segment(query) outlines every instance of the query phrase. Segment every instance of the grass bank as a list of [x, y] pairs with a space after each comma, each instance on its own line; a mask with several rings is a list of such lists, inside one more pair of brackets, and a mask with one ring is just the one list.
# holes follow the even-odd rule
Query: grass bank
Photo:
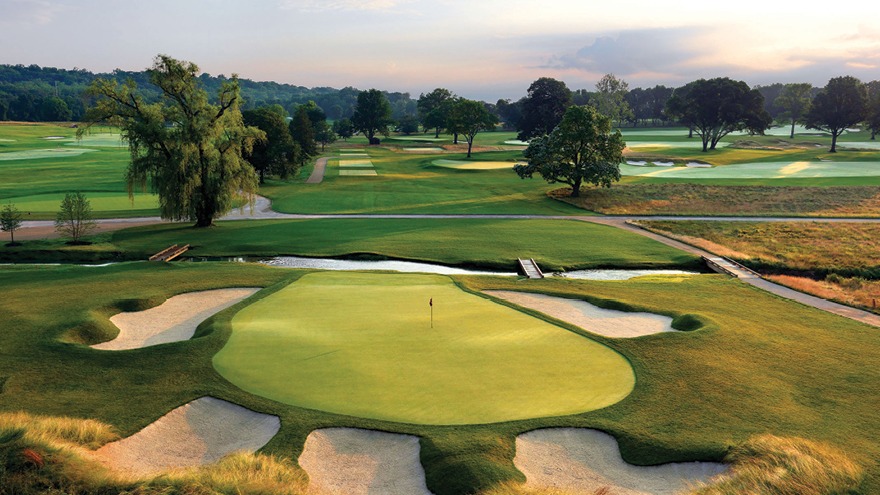
[[112, 337], [107, 317], [121, 309], [155, 305], [171, 295], [187, 291], [235, 286], [280, 287], [297, 279], [304, 272], [236, 264], [163, 264], [133, 263], [102, 267], [1, 267], [0, 284], [7, 292], [0, 302], [4, 338], [0, 344], [0, 377], [5, 378], [0, 400], [0, 410], [94, 419], [112, 425], [118, 435], [129, 436], [172, 409], [206, 394], [281, 417], [282, 429], [263, 451], [287, 459], [296, 459], [308, 434], [319, 427], [348, 426], [419, 435], [429, 489], [439, 495], [473, 493], [504, 481], [523, 482], [513, 465], [515, 435], [538, 427], [597, 427], [618, 437], [625, 459], [641, 464], [675, 461], [723, 459], [732, 447], [759, 433], [805, 438], [830, 445], [847, 454], [866, 474], [855, 493], [867, 494], [880, 490], [880, 438], [876, 429], [880, 413], [866, 392], [880, 380], [880, 335], [875, 329], [784, 300], [720, 276], [648, 277], [626, 281], [522, 280], [487, 277], [453, 277], [465, 290], [510, 289], [612, 301], [622, 307], [674, 315], [699, 314], [709, 325], [696, 331], [619, 340], [590, 336], [624, 355], [637, 372], [633, 393], [618, 404], [587, 413], [484, 425], [422, 426], [342, 416], [285, 405], [244, 392], [220, 377], [210, 362], [231, 336], [231, 318], [244, 304], [231, 308], [203, 323], [193, 340], [128, 351], [98, 351], [70, 341], [91, 342]]

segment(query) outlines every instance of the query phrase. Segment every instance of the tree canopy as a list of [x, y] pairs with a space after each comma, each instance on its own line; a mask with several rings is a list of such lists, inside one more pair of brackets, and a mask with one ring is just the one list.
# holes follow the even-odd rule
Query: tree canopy
[[207, 92], [202, 88], [197, 76], [199, 69], [194, 63], [179, 61], [165, 55], [158, 55], [149, 71], [151, 82], [162, 90], [159, 102], [147, 104], [133, 80], [120, 84], [113, 80], [96, 79], [90, 87], [89, 94], [96, 98], [96, 104], [87, 111], [87, 124], [77, 131], [80, 135], [95, 123], [106, 122], [118, 126], [129, 145], [131, 160], [126, 176], [130, 196], [137, 189], [145, 190], [149, 184], [158, 195], [161, 217], [173, 220], [195, 220], [198, 227], [211, 226], [214, 219], [228, 212], [240, 198], [252, 202], [258, 181], [254, 168], [242, 156], [249, 153], [257, 140], [266, 138], [258, 128], [245, 126], [239, 108], [240, 100], [238, 80], [235, 76], [226, 81], [219, 90], [216, 104], [209, 103]]
[[620, 132], [612, 129], [610, 117], [599, 114], [592, 106], [571, 106], [566, 110], [561, 122], [549, 135], [533, 139], [523, 154], [528, 161], [527, 165], [516, 165], [513, 170], [522, 178], [531, 178], [537, 171], [549, 184], [558, 182], [570, 185], [572, 188], [571, 197], [578, 197], [582, 183], [588, 183], [597, 186], [610, 187], [611, 183], [620, 180], [619, 164], [622, 162], [625, 143]]
[[474, 139], [477, 134], [483, 130], [491, 130], [497, 122], [497, 117], [489, 111], [483, 103], [479, 101], [470, 100], [461, 98], [453, 101], [450, 106], [446, 126], [448, 132], [464, 135], [468, 145], [467, 157], [470, 158]]
[[275, 175], [282, 179], [286, 179], [295, 174], [300, 160], [299, 155], [299, 146], [292, 138], [286, 121], [277, 108], [264, 107], [254, 110], [249, 110], [242, 113], [244, 124], [258, 128], [265, 133], [265, 138], [254, 143], [252, 151], [245, 156], [258, 173], [261, 184], [265, 182], [265, 175]]
[[782, 115], [789, 120], [791, 125], [790, 138], [794, 139], [794, 132], [796, 123], [801, 122], [808, 111], [811, 103], [812, 88], [812, 84], [808, 83], [791, 83], [785, 85], [781, 91], [775, 102], [782, 110]]
[[444, 88], [437, 88], [426, 94], [421, 94], [417, 101], [418, 114], [424, 129], [435, 129], [435, 138], [439, 137], [439, 135], [447, 120], [446, 110], [449, 108], [444, 104], [454, 98], [452, 92]]
[[559, 124], [566, 109], [571, 103], [571, 93], [564, 82], [552, 78], [542, 77], [535, 81], [529, 86], [527, 96], [522, 99], [522, 113], [517, 126], [518, 134], [518, 139], [525, 141], [532, 138], [548, 134]]
[[13, 203], [9, 201], [0, 212], [0, 231], [5, 231], [10, 233], [10, 241], [9, 246], [17, 245], [14, 239], [14, 232], [20, 228], [23, 222], [23, 219], [21, 211], [17, 209]]
[[751, 132], [762, 133], [772, 121], [768, 113], [764, 110], [763, 97], [757, 90], [751, 90], [745, 82], [732, 80], [728, 78], [716, 78], [714, 79], [700, 79], [675, 90], [667, 103], [667, 113], [678, 118], [683, 124], [695, 130], [702, 140], [702, 150], [715, 149], [718, 142], [729, 133], [746, 129]]
[[315, 135], [315, 127], [309, 116], [309, 109], [304, 105], [300, 105], [297, 109], [292, 119], [289, 124], [289, 132], [293, 139], [299, 147], [301, 164], [311, 157], [317, 155], [317, 143]]
[[875, 140], [877, 132], [880, 132], [880, 80], [876, 80], [866, 84], [868, 92], [868, 115], [866, 121], [868, 127], [871, 132], [871, 140]]
[[864, 84], [856, 78], [851, 76], [844, 76], [831, 79], [828, 83], [814, 98], [810, 109], [805, 118], [806, 128], [829, 132], [832, 136], [832, 144], [830, 152], [836, 152], [837, 138], [847, 129], [860, 123], [865, 118], [867, 106], [867, 92]]
[[83, 193], [79, 192], [67, 193], [60, 204], [60, 209], [56, 216], [55, 223], [55, 228], [57, 232], [63, 236], [71, 238], [71, 242], [75, 244], [83, 242], [80, 240], [91, 231], [95, 229], [97, 225], [93, 219], [91, 206], [90, 202]]
[[377, 89], [370, 89], [359, 94], [357, 100], [357, 106], [353, 115], [351, 121], [355, 128], [366, 136], [370, 144], [374, 144], [374, 137], [377, 132], [387, 136], [389, 132], [388, 127], [393, 122], [392, 117], [392, 109], [388, 100], [382, 92]]
[[623, 80], [618, 78], [612, 74], [607, 74], [600, 79], [596, 85], [596, 91], [591, 98], [589, 104], [593, 106], [598, 110], [600, 114], [608, 116], [613, 122], [617, 122], [618, 126], [622, 125], [622, 121], [633, 117], [633, 113], [627, 101], [626, 97], [629, 91], [628, 84]]

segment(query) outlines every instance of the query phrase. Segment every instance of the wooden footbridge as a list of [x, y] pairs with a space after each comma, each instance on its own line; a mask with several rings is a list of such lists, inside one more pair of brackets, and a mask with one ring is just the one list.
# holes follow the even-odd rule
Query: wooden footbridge
[[189, 244], [183, 246], [179, 246], [175, 244], [149, 257], [149, 261], [163, 261], [167, 262], [172, 260], [176, 258], [188, 250], [190, 246]]
[[531, 279], [537, 279], [544, 278], [544, 275], [538, 266], [534, 259], [528, 258], [530, 259], [518, 259], [518, 261], [521, 273]]

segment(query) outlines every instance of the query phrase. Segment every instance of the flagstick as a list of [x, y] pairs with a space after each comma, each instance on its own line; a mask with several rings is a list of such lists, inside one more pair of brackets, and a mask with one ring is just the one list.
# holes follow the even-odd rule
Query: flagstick
[[429, 303], [430, 309], [430, 328], [433, 329], [433, 302], [432, 297]]

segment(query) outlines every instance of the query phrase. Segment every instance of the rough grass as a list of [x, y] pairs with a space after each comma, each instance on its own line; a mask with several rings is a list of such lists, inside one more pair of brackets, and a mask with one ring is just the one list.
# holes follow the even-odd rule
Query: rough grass
[[[865, 495], [880, 491], [880, 433], [876, 430], [880, 414], [869, 393], [880, 380], [880, 335], [875, 329], [772, 296], [722, 276], [654, 277], [613, 282], [556, 279], [521, 280], [492, 277], [452, 277], [468, 290], [513, 289], [594, 300], [603, 299], [670, 316], [694, 314], [705, 318], [706, 327], [692, 332], [616, 340], [592, 337], [626, 356], [636, 371], [636, 388], [630, 396], [613, 406], [583, 414], [497, 424], [444, 427], [411, 425], [335, 415], [284, 405], [243, 392], [219, 377], [210, 361], [230, 336], [230, 320], [238, 308], [232, 308], [203, 323], [193, 340], [144, 349], [116, 352], [100, 351], [58, 341], [59, 336], [100, 312], [131, 300], [160, 300], [181, 292], [238, 286], [277, 286], [293, 281], [304, 272], [223, 263], [159, 264], [136, 263], [97, 268], [74, 267], [0, 267], [1, 301], [0, 377], [8, 377], [0, 395], [0, 410], [92, 418], [112, 425], [121, 436], [129, 436], [175, 407], [206, 394], [281, 417], [282, 428], [263, 453], [295, 460], [309, 432], [321, 427], [346, 426], [418, 435], [429, 489], [438, 495], [458, 495], [487, 489], [505, 481], [525, 482], [513, 465], [515, 436], [542, 427], [599, 427], [618, 437], [625, 460], [639, 464], [722, 459], [730, 448], [761, 432], [833, 443], [865, 469], [865, 479], [854, 492]], [[66, 490], [70, 494], [99, 492]]]
[[552, 197], [584, 209], [611, 215], [669, 215], [776, 216], [857, 217], [880, 217], [880, 190], [876, 187], [813, 187], [783, 186], [728, 186], [676, 183], [650, 183], [615, 186], [611, 188], [596, 188], [584, 189], [579, 198], [570, 198], [570, 189], [557, 189], [549, 193]]
[[576, 494], [571, 492], [550, 488], [532, 488], [520, 483], [510, 482], [506, 482], [487, 490], [482, 491], [477, 495], [613, 495], [610, 491], [605, 489], [601, 489], [590, 494], [584, 493], [580, 493]]
[[174, 494], [203, 495], [300, 495], [306, 492], [308, 482], [305, 473], [291, 461], [270, 455], [241, 453], [230, 455], [219, 462], [205, 467], [173, 471], [158, 477], [132, 480], [122, 473], [112, 472], [90, 457], [90, 452], [101, 445], [117, 438], [111, 426], [97, 421], [70, 418], [33, 415], [21, 412], [0, 413], [0, 495], [31, 495], [51, 493], [74, 495], [99, 493], [109, 495], [137, 494], [144, 495], [170, 495]]
[[772, 435], [759, 435], [733, 449], [726, 459], [732, 465], [731, 472], [720, 476], [718, 480], [710, 485], [693, 490], [690, 495], [841, 495], [851, 493], [858, 488], [863, 476], [863, 469], [840, 450], [828, 444], [797, 438], [784, 438]]
[[878, 308], [880, 301], [880, 280], [869, 280], [859, 277], [842, 277], [833, 273], [821, 280], [791, 275], [768, 275], [767, 278], [782, 285], [826, 299], [876, 312], [880, 312]]

